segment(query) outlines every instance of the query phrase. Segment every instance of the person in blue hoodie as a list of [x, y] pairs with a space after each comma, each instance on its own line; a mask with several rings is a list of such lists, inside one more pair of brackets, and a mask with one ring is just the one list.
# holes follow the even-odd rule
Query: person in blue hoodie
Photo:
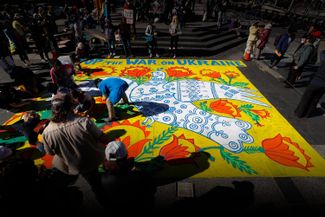
[[309, 85], [306, 89], [296, 109], [295, 110], [295, 115], [300, 118], [305, 117], [310, 117], [315, 110], [316, 110], [317, 104], [318, 102], [325, 92], [325, 50], [322, 50], [320, 54], [320, 61], [321, 65], [319, 67], [317, 71], [314, 75]]

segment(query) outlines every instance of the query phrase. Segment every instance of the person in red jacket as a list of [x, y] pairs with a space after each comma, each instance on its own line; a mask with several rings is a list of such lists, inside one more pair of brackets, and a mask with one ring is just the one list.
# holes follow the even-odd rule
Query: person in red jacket
[[256, 59], [259, 60], [260, 60], [260, 57], [261, 53], [269, 39], [270, 33], [271, 33], [271, 29], [272, 25], [269, 23], [268, 23], [259, 31], [257, 44], [256, 49]]

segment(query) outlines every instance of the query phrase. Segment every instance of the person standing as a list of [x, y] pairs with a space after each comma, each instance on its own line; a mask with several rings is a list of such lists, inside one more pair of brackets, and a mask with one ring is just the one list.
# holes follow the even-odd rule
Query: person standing
[[130, 26], [126, 23], [125, 18], [122, 18], [121, 23], [119, 24], [117, 32], [121, 37], [123, 45], [124, 52], [127, 59], [131, 54], [131, 37]]
[[268, 24], [267, 24], [259, 31], [257, 44], [256, 49], [256, 59], [259, 60], [260, 60], [260, 57], [261, 53], [269, 39], [270, 33], [271, 33], [271, 29], [272, 25], [270, 23]]
[[136, 37], [136, 26], [135, 22], [136, 13], [135, 8], [132, 2], [132, 0], [126, 0], [124, 5], [123, 8], [123, 18], [125, 18], [125, 23], [129, 25], [130, 29], [132, 28], [133, 39], [134, 38]]
[[244, 60], [249, 61], [251, 60], [251, 57], [253, 57], [253, 53], [252, 53], [256, 45], [256, 44], [258, 37], [258, 23], [260, 22], [256, 22], [252, 24], [249, 29], [249, 34], [248, 39], [246, 45], [244, 56]]
[[173, 56], [173, 58], [176, 58], [177, 54], [177, 52], [179, 36], [181, 34], [181, 30], [177, 15], [174, 15], [172, 18], [172, 20], [169, 26], [169, 32], [171, 37], [170, 40], [170, 48], [171, 56]]
[[149, 22], [146, 28], [145, 33], [145, 40], [147, 44], [148, 50], [148, 51], [150, 58], [152, 58], [154, 54], [155, 54], [158, 59], [159, 55], [157, 49], [157, 42], [155, 37], [155, 33], [156, 35], [154, 24], [153, 26], [152, 21], [149, 21]]
[[33, 18], [30, 27], [30, 31], [32, 35], [32, 37], [35, 43], [35, 45], [39, 53], [42, 62], [46, 62], [50, 60], [49, 56], [48, 55], [48, 49], [46, 46], [46, 38], [45, 38], [41, 22], [41, 20], [38, 14], [34, 13], [33, 16]]
[[309, 85], [306, 89], [297, 107], [294, 112], [296, 116], [300, 118], [305, 117], [309, 117], [313, 113], [317, 106], [318, 100], [322, 97], [325, 92], [325, 50], [320, 51], [320, 62], [321, 64], [314, 76]]
[[293, 31], [289, 29], [287, 33], [284, 34], [279, 37], [279, 41], [276, 44], [275, 52], [272, 58], [271, 59], [270, 65], [269, 67], [271, 68], [276, 67], [281, 60], [282, 59], [291, 43], [294, 41], [295, 35]]
[[47, 154], [54, 156], [52, 161], [53, 167], [63, 174], [69, 177], [74, 177], [81, 175], [88, 181], [99, 202], [102, 202], [103, 196], [102, 187], [98, 170], [99, 165], [104, 162], [105, 154], [105, 144], [111, 141], [89, 118], [76, 115], [73, 112], [73, 103], [71, 95], [60, 92], [53, 97], [51, 102], [52, 110], [52, 118], [48, 125], [45, 129], [42, 134], [44, 149]]
[[21, 60], [25, 65], [25, 66], [29, 66], [30, 64], [29, 58], [27, 54], [27, 49], [28, 47], [25, 36], [27, 31], [27, 29], [26, 27], [22, 25], [20, 20], [23, 19], [17, 12], [14, 16], [13, 23], [12, 21], [12, 26], [14, 30], [15, 39], [17, 47], [17, 52]]
[[15, 65], [9, 49], [9, 43], [6, 35], [3, 28], [2, 24], [0, 22], [0, 66], [4, 71], [10, 75], [11, 71]]
[[313, 54], [315, 48], [314, 48], [313, 44], [315, 41], [315, 37], [311, 36], [308, 36], [306, 40], [304, 45], [294, 54], [293, 58], [293, 62], [290, 71], [286, 80], [285, 79], [286, 86], [284, 86], [289, 88], [293, 86], [298, 77], [302, 74], [304, 68], [309, 62]]
[[115, 34], [116, 28], [111, 21], [107, 18], [105, 18], [105, 22], [104, 27], [105, 38], [106, 38], [109, 51], [109, 53], [108, 57], [114, 57], [116, 55], [115, 46]]

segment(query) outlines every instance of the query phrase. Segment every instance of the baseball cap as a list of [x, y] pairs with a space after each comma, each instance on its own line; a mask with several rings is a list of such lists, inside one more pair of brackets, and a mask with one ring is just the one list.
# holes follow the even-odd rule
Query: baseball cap
[[106, 147], [105, 152], [106, 159], [107, 159], [108, 161], [117, 159], [116, 160], [124, 158], [127, 156], [127, 150], [124, 143], [123, 143], [119, 141], [111, 141], [113, 142], [109, 142]]

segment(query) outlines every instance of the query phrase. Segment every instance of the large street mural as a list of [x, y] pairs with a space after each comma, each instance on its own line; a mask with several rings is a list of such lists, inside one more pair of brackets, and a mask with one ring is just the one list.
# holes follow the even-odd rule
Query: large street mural
[[[166, 170], [166, 176], [178, 176], [187, 172], [188, 176], [201, 177], [227, 177], [260, 176], [325, 176], [325, 161], [250, 82], [239, 70], [246, 66], [243, 62], [230, 60], [156, 59], [93, 59], [82, 62], [82, 70], [74, 77], [81, 89], [94, 96], [99, 106], [93, 119], [100, 128], [106, 133], [116, 134], [115, 138], [125, 143], [129, 151], [129, 156], [144, 167], [157, 169], [162, 161], [171, 168], [178, 166], [179, 170]], [[115, 105], [121, 120], [110, 123], [104, 121], [107, 115], [104, 104], [101, 100], [99, 92], [94, 83], [95, 78], [118, 77], [124, 79], [129, 85], [127, 92], [131, 105]], [[45, 156], [35, 162], [51, 167], [50, 156]], [[14, 124], [23, 113], [18, 113], [4, 124], [6, 125]], [[50, 118], [50, 110], [39, 111], [43, 118]], [[193, 165], [197, 169], [191, 174], [190, 170]], [[26, 140], [23, 136], [19, 136], [22, 141]], [[27, 141], [23, 148], [28, 146]]]

